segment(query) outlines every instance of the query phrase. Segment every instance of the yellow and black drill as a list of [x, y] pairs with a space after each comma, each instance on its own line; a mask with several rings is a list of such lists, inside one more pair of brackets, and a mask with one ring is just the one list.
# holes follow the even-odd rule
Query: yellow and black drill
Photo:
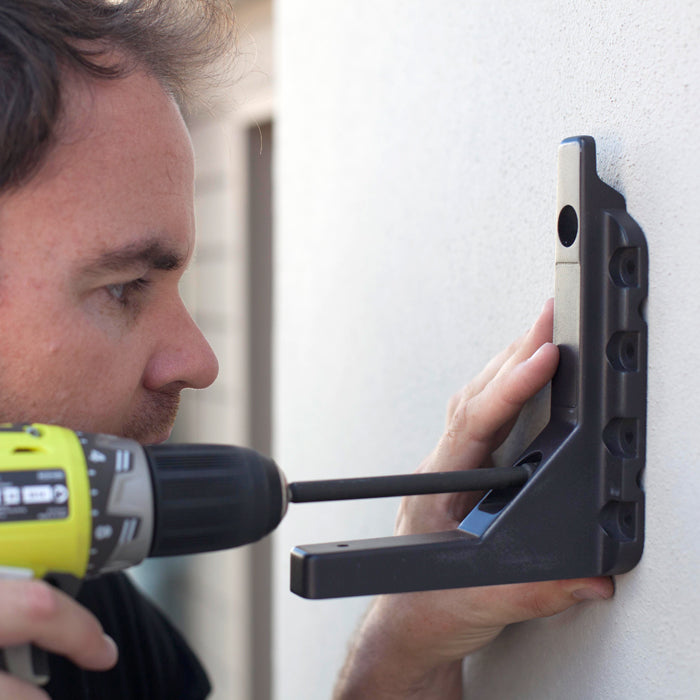
[[[276, 464], [253, 450], [225, 445], [161, 445], [145, 447], [132, 440], [108, 435], [82, 433], [48, 424], [0, 425], [0, 577], [48, 578], [68, 592], [76, 594], [80, 580], [133, 566], [149, 556], [177, 555], [225, 549], [253, 542], [275, 529], [287, 508], [286, 482]], [[40, 683], [48, 679], [44, 655], [26, 645], [3, 650], [5, 668], [16, 675]]]

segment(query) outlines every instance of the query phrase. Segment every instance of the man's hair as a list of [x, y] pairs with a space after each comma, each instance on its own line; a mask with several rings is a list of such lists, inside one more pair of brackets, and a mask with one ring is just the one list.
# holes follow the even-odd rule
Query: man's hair
[[224, 56], [233, 54], [234, 32], [232, 0], [0, 0], [0, 192], [23, 184], [38, 169], [54, 141], [59, 120], [62, 114], [62, 79], [66, 71], [102, 79], [122, 78], [136, 68], [143, 68], [156, 78], [184, 110], [191, 102], [197, 89], [211, 75], [211, 66]]

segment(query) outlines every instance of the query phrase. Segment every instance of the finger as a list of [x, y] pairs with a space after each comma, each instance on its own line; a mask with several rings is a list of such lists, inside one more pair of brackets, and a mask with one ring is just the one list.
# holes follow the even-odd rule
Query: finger
[[114, 666], [118, 655], [114, 641], [105, 635], [99, 622], [93, 615], [64, 593], [42, 581], [23, 581], [5, 580], [0, 583], [0, 646], [4, 647], [29, 643], [33, 643], [46, 650], [66, 656], [80, 666], [90, 670], [104, 670]]
[[451, 424], [440, 442], [427, 470], [452, 470], [478, 467], [504, 438], [525, 402], [545, 386], [554, 374], [558, 361], [558, 348], [550, 343], [545, 343], [528, 359], [506, 371], [502, 372], [477, 395], [461, 403], [454, 413]]
[[515, 419], [525, 403], [546, 385], [554, 375], [558, 362], [558, 348], [551, 343], [545, 343], [532, 356], [505, 372], [501, 372], [482, 392], [471, 400], [465, 407], [461, 422], [457, 422], [452, 428], [456, 431], [464, 431], [466, 439], [492, 444], [492, 437], [505, 425]]
[[446, 422], [448, 426], [456, 409], [461, 401], [468, 400], [479, 393], [504, 369], [523, 361], [533, 354], [541, 345], [552, 340], [553, 310], [553, 299], [549, 299], [545, 303], [539, 316], [529, 331], [511, 344], [488, 362], [484, 369], [467, 385], [453, 396], [448, 403]]
[[526, 336], [522, 336], [490, 360], [481, 372], [471, 381], [451, 397], [448, 402], [446, 417], [446, 427], [449, 427], [455, 412], [460, 404], [466, 400], [468, 400], [484, 389], [488, 384], [495, 377], [506, 362], [516, 351]]
[[5, 672], [0, 672], [0, 698], [11, 698], [14, 700], [51, 700], [45, 691], [27, 682], [21, 680]]
[[533, 355], [541, 346], [552, 341], [553, 325], [553, 299], [549, 299], [545, 304], [540, 315], [530, 329], [516, 345], [514, 350], [502, 365], [496, 375], [506, 372], [513, 367], [523, 362]]
[[549, 617], [560, 613], [575, 605], [587, 600], [603, 600], [611, 598], [614, 594], [614, 583], [610, 577], [594, 577], [590, 578], [495, 586], [488, 590], [483, 588], [485, 595], [493, 600], [482, 600], [481, 610], [493, 619], [484, 619], [483, 623], [492, 623], [497, 626], [539, 618]]

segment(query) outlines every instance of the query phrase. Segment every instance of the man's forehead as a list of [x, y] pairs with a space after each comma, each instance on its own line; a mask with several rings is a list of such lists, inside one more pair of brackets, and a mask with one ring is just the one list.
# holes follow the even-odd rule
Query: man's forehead
[[[78, 128], [83, 128], [85, 117], [90, 118], [104, 111], [105, 105], [110, 118], [120, 118], [120, 108], [127, 102], [131, 102], [147, 113], [153, 109], [153, 97], [160, 103], [160, 110], [176, 113], [181, 117], [180, 108], [171, 91], [167, 88], [144, 66], [128, 54], [116, 49], [103, 54], [102, 61], [106, 67], [119, 66], [122, 73], [109, 78], [103, 78], [66, 68], [61, 75], [61, 89], [64, 126], [71, 127], [71, 122], [76, 119]], [[132, 113], [127, 119], [134, 118]]]
[[[68, 71], [62, 80], [62, 112], [52, 145], [37, 172], [13, 194], [24, 190], [29, 193], [51, 180], [64, 180], [74, 194], [82, 192], [89, 197], [89, 191], [121, 176], [133, 181], [137, 192], [139, 176], [148, 178], [155, 187], [160, 181], [166, 187], [181, 175], [180, 170], [185, 168], [187, 181], [193, 186], [193, 150], [189, 133], [176, 102], [157, 80], [141, 68], [136, 67], [125, 76], [112, 79], [98, 79]], [[75, 171], [83, 173], [89, 186], [76, 187], [66, 176]]]
[[19, 188], [6, 194], [0, 210], [4, 251], [16, 248], [19, 255], [26, 245], [28, 231], [51, 267], [68, 266], [72, 272], [99, 273], [132, 268], [171, 270], [183, 267], [188, 261], [194, 246], [194, 213], [193, 200], [194, 170], [191, 143], [177, 106], [154, 79], [145, 74], [133, 73], [127, 77], [83, 87], [93, 103], [81, 130], [80, 108], [71, 127], [65, 130], [34, 177]]
[[[54, 156], [58, 155], [64, 166], [84, 168], [89, 162], [100, 162], [105, 170], [119, 163], [129, 163], [132, 168], [146, 168], [158, 158], [158, 167], [176, 168], [193, 160], [191, 140], [180, 110], [172, 96], [159, 81], [143, 69], [137, 66], [124, 76], [106, 80], [82, 75], [68, 74], [63, 82], [63, 112], [54, 148]], [[169, 157], [164, 162], [161, 157], [164, 153]], [[114, 174], [105, 172], [105, 177]]]

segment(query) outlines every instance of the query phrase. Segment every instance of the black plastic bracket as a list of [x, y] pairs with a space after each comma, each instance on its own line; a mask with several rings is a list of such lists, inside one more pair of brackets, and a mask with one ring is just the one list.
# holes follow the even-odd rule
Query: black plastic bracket
[[648, 252], [643, 232], [627, 213], [623, 196], [597, 178], [595, 140], [586, 136], [564, 140], [560, 146], [558, 174], [554, 341], [560, 348], [560, 365], [552, 382], [550, 422], [514, 463], [531, 465], [535, 472], [523, 486], [489, 491], [455, 531], [299, 546], [291, 554], [291, 591], [308, 598], [327, 598], [621, 574], [634, 567], [642, 555], [644, 536], [644, 495], [642, 483], [646, 441], [647, 333], [644, 311], [648, 288]]

